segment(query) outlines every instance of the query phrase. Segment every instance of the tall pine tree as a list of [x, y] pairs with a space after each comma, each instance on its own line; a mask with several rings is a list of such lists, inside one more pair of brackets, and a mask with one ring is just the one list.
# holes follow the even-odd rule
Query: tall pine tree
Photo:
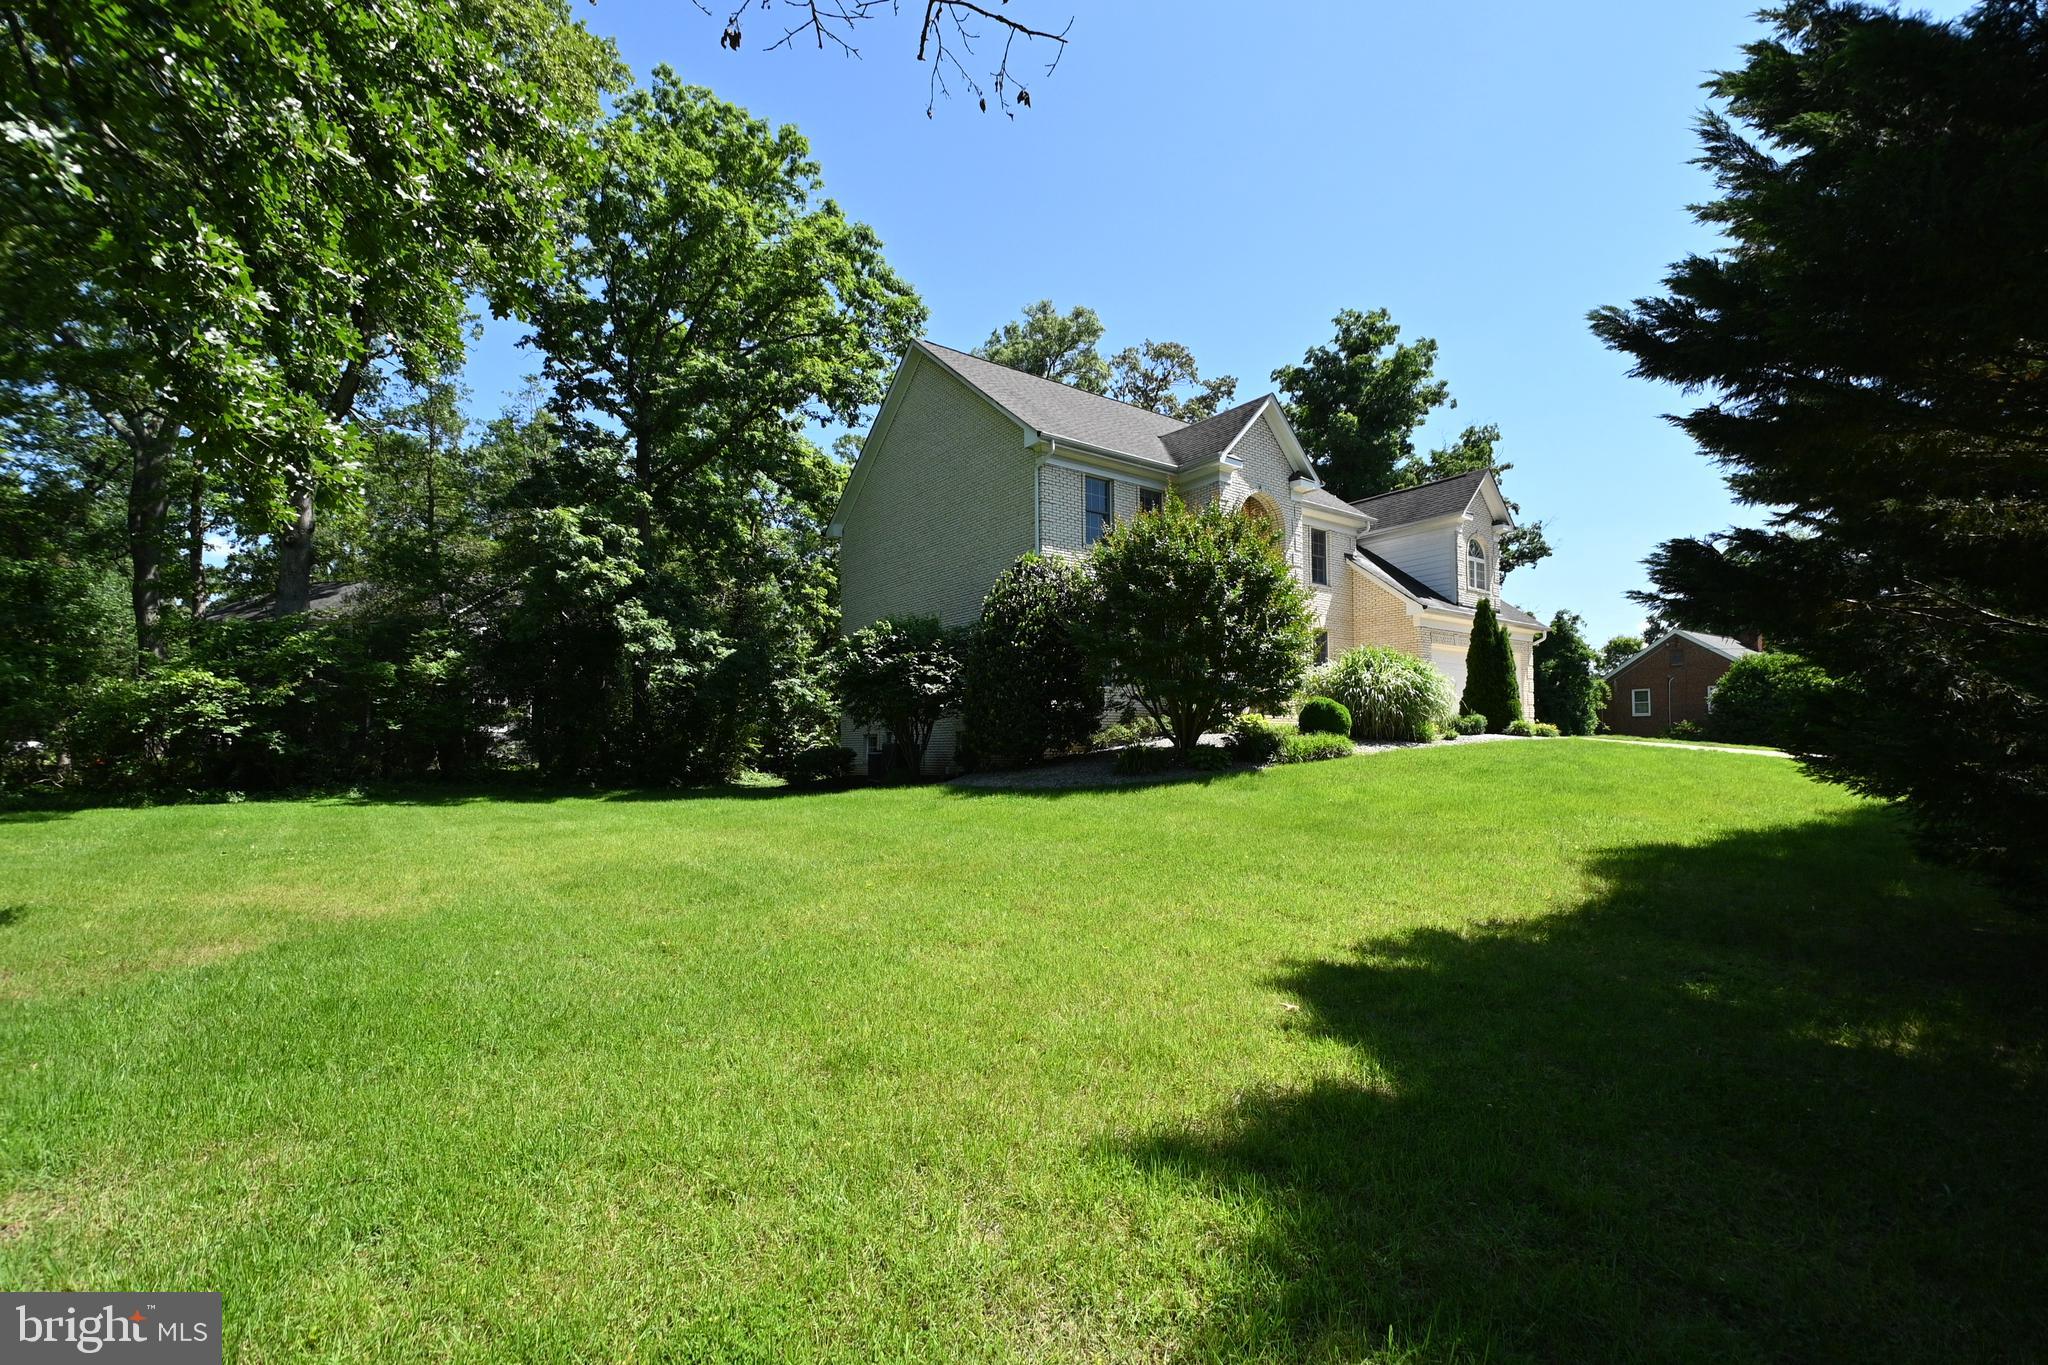
[[1757, 629], [1845, 682], [1847, 702], [1808, 766], [1862, 792], [1904, 800], [1928, 849], [2040, 894], [2048, 879], [2048, 626], [2038, 574], [2048, 523], [2048, 79], [2048, 6], [1993, 0], [1948, 23], [1862, 4], [1801, 0], [1768, 12], [1774, 31], [1707, 87], [1723, 107], [1701, 117], [1702, 156], [1720, 190], [1696, 215], [1728, 235], [1727, 249], [1682, 259], [1665, 279], [1666, 295], [1592, 314], [1595, 334], [1635, 360], [1633, 374], [1711, 393], [1714, 399], [1675, 420], [1726, 471], [1739, 500], [1774, 510], [1767, 526], [1663, 544], [1648, 560], [1654, 590], [1641, 597], [1661, 618], [1724, 633]]

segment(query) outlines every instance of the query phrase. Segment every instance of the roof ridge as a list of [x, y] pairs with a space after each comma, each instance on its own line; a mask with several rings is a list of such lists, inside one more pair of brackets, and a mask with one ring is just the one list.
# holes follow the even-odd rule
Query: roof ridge
[[1024, 370], [1014, 366], [1005, 365], [982, 356], [921, 338], [920, 344], [1011, 372], [1020, 376], [1076, 394], [1099, 400], [1178, 424], [1178, 429], [1187, 429], [1202, 424], [1187, 422], [1139, 404], [1117, 399]]

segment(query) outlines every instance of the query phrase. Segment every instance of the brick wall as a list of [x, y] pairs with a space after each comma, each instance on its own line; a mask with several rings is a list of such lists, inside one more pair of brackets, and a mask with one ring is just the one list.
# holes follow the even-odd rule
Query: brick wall
[[[1607, 728], [1616, 734], [1659, 737], [1680, 720], [1704, 726], [1708, 717], [1707, 692], [1726, 673], [1731, 661], [1689, 641], [1679, 641], [1680, 655], [1674, 663], [1671, 643], [1667, 640], [1609, 679], [1613, 695], [1601, 717]], [[1634, 716], [1631, 693], [1638, 688], [1649, 692], [1650, 715]]]

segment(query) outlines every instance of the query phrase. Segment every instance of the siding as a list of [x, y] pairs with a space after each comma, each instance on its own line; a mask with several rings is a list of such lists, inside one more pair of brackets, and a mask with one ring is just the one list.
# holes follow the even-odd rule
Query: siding
[[1461, 566], [1457, 558], [1462, 552], [1458, 522], [1447, 522], [1436, 526], [1413, 531], [1366, 536], [1362, 542], [1364, 547], [1429, 586], [1447, 600], [1466, 602], [1461, 593]]

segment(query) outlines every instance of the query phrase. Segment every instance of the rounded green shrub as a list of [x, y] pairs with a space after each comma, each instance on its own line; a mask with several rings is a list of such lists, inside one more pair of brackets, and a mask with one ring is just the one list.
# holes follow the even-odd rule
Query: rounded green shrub
[[1472, 713], [1457, 715], [1448, 722], [1453, 733], [1458, 736], [1473, 736], [1488, 733], [1488, 720], [1484, 715]]
[[1552, 723], [1539, 721], [1534, 723], [1532, 727], [1532, 733], [1537, 737], [1551, 738], [1560, 737], [1562, 733], [1560, 727]]
[[1385, 742], [1425, 740], [1453, 715], [1453, 706], [1447, 685], [1436, 669], [1417, 657], [1383, 646], [1363, 646], [1350, 650], [1314, 675], [1313, 691], [1338, 703], [1350, 713], [1350, 736], [1358, 741]]
[[1519, 737], [1535, 737], [1536, 731], [1533, 723], [1523, 718], [1518, 717], [1507, 724], [1502, 733]]
[[1791, 653], [1769, 652], [1748, 655], [1732, 664], [1713, 688], [1705, 736], [1723, 742], [1799, 747], [1800, 735], [1812, 728], [1817, 717], [1825, 716], [1833, 682], [1822, 670]]
[[1348, 736], [1352, 728], [1352, 717], [1348, 708], [1330, 697], [1316, 696], [1309, 699], [1301, 706], [1297, 720], [1297, 728], [1300, 733], [1311, 734], [1321, 733]]
[[1280, 729], [1259, 715], [1247, 712], [1232, 719], [1226, 731], [1228, 744], [1233, 757], [1242, 763], [1263, 764], [1273, 761], [1281, 749], [1284, 735]]
[[998, 769], [1026, 766], [1046, 755], [1086, 747], [1102, 711], [1102, 678], [1079, 647], [1072, 628], [1084, 612], [1092, 590], [1084, 570], [1066, 559], [1026, 554], [1001, 574], [988, 592], [961, 671], [960, 708], [963, 730], [981, 766]]

